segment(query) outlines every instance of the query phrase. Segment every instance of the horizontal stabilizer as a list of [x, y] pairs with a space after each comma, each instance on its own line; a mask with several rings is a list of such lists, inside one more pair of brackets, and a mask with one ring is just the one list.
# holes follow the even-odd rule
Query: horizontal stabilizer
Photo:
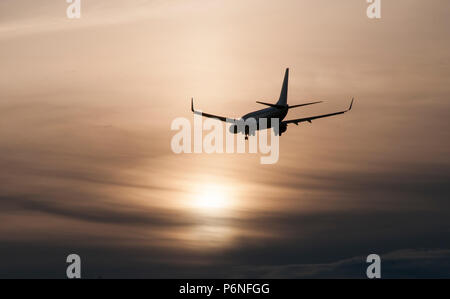
[[276, 108], [282, 109], [286, 108], [286, 106], [275, 104], [268, 103], [264, 102], [256, 101], [256, 103], [262, 104], [268, 106]]

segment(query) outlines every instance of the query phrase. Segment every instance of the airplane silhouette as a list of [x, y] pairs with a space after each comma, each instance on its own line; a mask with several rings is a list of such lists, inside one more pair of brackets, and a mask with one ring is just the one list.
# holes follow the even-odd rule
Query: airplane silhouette
[[[255, 119], [257, 125], [255, 129], [259, 130], [259, 119], [263, 118], [267, 119], [267, 129], [272, 127], [271, 119], [278, 119], [279, 125], [279, 132], [275, 132], [275, 134], [281, 136], [287, 129], [288, 124], [295, 124], [297, 125], [302, 122], [311, 122], [316, 119], [328, 117], [341, 114], [351, 110], [354, 98], [352, 98], [349, 108], [347, 110], [326, 114], [283, 121], [290, 109], [319, 103], [323, 101], [318, 101], [300, 104], [289, 106], [287, 103], [289, 68], [287, 68], [285, 74], [280, 96], [278, 102], [274, 104], [257, 101], [256, 102], [270, 107], [249, 113], [241, 117], [241, 119], [234, 119], [202, 112], [194, 109], [193, 98], [191, 100], [191, 109], [194, 114], [201, 115], [208, 118], [214, 118], [229, 123], [233, 123], [230, 127], [230, 132], [234, 134], [241, 133], [245, 133], [245, 139], [247, 140], [249, 134], [253, 136], [255, 132], [251, 132], [248, 126], [239, 126], [237, 124], [251, 118]], [[245, 132], [239, 129], [245, 127]]]

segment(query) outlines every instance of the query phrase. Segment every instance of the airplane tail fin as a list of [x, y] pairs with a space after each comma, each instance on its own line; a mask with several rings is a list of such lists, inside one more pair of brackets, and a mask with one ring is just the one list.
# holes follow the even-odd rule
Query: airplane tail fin
[[285, 74], [281, 91], [279, 101], [275, 104], [279, 105], [286, 106], [287, 104], [288, 84], [289, 74], [289, 68], [287, 68], [285, 72]]

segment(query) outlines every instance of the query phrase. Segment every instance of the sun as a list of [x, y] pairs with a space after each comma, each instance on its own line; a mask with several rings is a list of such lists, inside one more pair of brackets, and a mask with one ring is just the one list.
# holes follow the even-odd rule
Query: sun
[[196, 225], [189, 226], [187, 233], [183, 235], [189, 245], [203, 250], [221, 248], [231, 244], [236, 233], [235, 228], [230, 224], [236, 215], [237, 210], [235, 196], [234, 185], [225, 183], [213, 182], [211, 179], [207, 182], [200, 183], [195, 186], [188, 203], [189, 210], [197, 219]]
[[226, 206], [226, 202], [224, 197], [222, 194], [216, 193], [206, 193], [206, 192], [200, 196], [199, 197], [196, 203], [196, 206], [203, 209], [211, 210], [218, 209], [222, 208]]
[[203, 188], [195, 198], [193, 207], [200, 212], [211, 214], [223, 213], [230, 208], [230, 203], [231, 203], [229, 198], [227, 198], [225, 190], [219, 186], [211, 185]]

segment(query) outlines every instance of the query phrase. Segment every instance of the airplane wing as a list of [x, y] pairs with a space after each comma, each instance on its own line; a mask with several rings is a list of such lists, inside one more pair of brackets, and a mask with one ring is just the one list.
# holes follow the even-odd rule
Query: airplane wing
[[306, 103], [294, 105], [290, 106], [291, 105], [282, 105], [274, 104], [258, 101], [255, 102], [261, 104], [268, 106], [281, 109], [285, 109], [286, 108], [291, 109], [293, 108], [305, 106], [320, 103], [322, 103], [322, 101], [318, 101]]
[[353, 97], [351, 103], [347, 110], [326, 114], [314, 116], [303, 118], [296, 119], [284, 121], [282, 123], [288, 124], [290, 123], [294, 123], [297, 125], [302, 122], [310, 122], [311, 124], [311, 121], [316, 119], [328, 117], [336, 115], [342, 114], [351, 110], [353, 103], [353, 99], [354, 101]]
[[236, 123], [238, 120], [221, 116], [210, 114], [199, 111], [197, 111], [194, 109], [193, 98], [191, 100], [191, 109], [194, 114], [195, 114], [209, 118], [213, 118], [218, 119], [224, 122], [232, 123]]

